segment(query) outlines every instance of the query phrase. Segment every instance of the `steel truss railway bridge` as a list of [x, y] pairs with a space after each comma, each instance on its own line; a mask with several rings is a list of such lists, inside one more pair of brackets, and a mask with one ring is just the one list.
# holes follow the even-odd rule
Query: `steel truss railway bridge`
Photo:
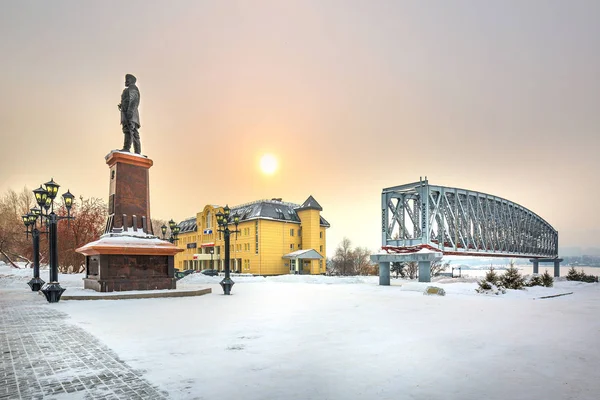
[[380, 285], [389, 285], [390, 262], [419, 261], [419, 281], [430, 282], [430, 263], [446, 255], [527, 258], [533, 263], [534, 273], [538, 272], [539, 262], [554, 262], [554, 275], [559, 277], [560, 260], [558, 256], [558, 233], [549, 223], [533, 212], [514, 202], [492, 195], [465, 189], [430, 185], [426, 179], [411, 183], [383, 189], [381, 200], [382, 252], [371, 256], [372, 261], [380, 263]]

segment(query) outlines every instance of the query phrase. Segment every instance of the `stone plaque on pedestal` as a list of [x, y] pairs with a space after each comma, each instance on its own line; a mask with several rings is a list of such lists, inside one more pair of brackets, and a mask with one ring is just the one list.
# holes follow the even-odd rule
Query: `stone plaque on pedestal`
[[174, 255], [183, 250], [166, 241], [160, 239], [153, 235], [150, 217], [149, 194], [149, 169], [153, 164], [152, 160], [140, 155], [115, 150], [105, 157], [110, 170], [109, 201], [109, 212], [104, 233], [99, 240], [87, 244], [75, 250], [86, 256], [86, 277], [84, 281], [84, 288], [103, 292], [137, 290], [176, 289], [176, 282], [174, 275]]

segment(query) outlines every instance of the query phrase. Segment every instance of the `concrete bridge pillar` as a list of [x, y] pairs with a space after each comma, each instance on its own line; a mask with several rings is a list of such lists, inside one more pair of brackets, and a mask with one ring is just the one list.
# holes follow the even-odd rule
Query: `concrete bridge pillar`
[[390, 285], [390, 262], [379, 262], [379, 285]]
[[560, 262], [559, 260], [555, 260], [554, 263], [554, 277], [559, 277], [560, 275]]
[[442, 252], [429, 252], [427, 253], [390, 254], [372, 254], [370, 257], [371, 261], [379, 265], [379, 285], [390, 285], [390, 274], [391, 276], [390, 265], [391, 262], [418, 262], [419, 271], [418, 272], [420, 282], [431, 282], [431, 262], [442, 258]]
[[419, 282], [431, 282], [431, 261], [420, 261], [418, 262], [419, 272]]
[[539, 272], [539, 262], [536, 260], [532, 260], [533, 264], [533, 272], [534, 274], [538, 274]]

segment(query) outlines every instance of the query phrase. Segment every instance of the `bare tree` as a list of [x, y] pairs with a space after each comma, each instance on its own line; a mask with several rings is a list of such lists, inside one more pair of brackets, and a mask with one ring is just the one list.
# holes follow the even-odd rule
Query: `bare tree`
[[0, 253], [6, 261], [15, 267], [13, 259], [18, 258], [28, 260], [32, 254], [31, 242], [27, 238], [25, 234], [25, 227], [23, 224], [21, 216], [30, 212], [30, 208], [34, 205], [33, 196], [32, 192], [25, 187], [22, 191], [18, 193], [11, 189], [0, 199]]
[[[59, 240], [58, 244], [59, 270], [64, 273], [67, 272], [82, 272], [84, 268], [84, 256], [74, 251], [80, 247], [99, 238], [103, 231], [107, 215], [107, 207], [103, 200], [99, 198], [90, 198], [86, 199], [81, 195], [79, 201], [72, 204], [71, 215], [75, 216], [75, 220], [65, 221], [61, 221], [58, 225], [58, 234]], [[63, 216], [67, 214], [66, 209], [62, 203], [57, 210], [58, 214]]]
[[170, 229], [166, 220], [162, 219], [153, 219], [155, 218], [151, 219], [151, 225], [153, 230], [153, 234], [158, 237], [162, 239], [162, 235], [161, 228], [164, 224], [167, 228], [166, 238], [170, 236]]
[[417, 275], [418, 269], [418, 262], [414, 261], [412, 261], [405, 264], [405, 268], [403, 269], [406, 275], [409, 279], [415, 279]]
[[355, 275], [355, 266], [351, 240], [346, 237], [344, 237], [342, 241], [335, 250], [335, 254], [332, 260], [332, 269], [335, 275]]
[[345, 236], [342, 241], [335, 250], [335, 254], [333, 258], [328, 260], [328, 273], [332, 275], [372, 275], [378, 273], [378, 266], [371, 263], [370, 260], [370, 251], [364, 247], [357, 247], [353, 249], [351, 241]]
[[353, 250], [353, 255], [355, 266], [355, 271], [360, 275], [372, 275], [373, 266], [370, 260], [370, 251], [365, 247], [358, 247]]
[[431, 262], [431, 266], [430, 269], [431, 277], [435, 277], [438, 276], [450, 266], [450, 262], [448, 261], [442, 264], [441, 260], [436, 260]]

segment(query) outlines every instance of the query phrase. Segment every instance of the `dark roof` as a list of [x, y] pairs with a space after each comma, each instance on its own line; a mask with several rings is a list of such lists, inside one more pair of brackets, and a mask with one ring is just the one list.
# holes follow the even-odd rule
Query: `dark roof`
[[301, 222], [294, 209], [299, 205], [275, 200], [261, 200], [255, 202], [233, 207], [231, 210], [231, 215], [239, 215], [240, 221], [264, 218], [294, 222]]
[[[302, 205], [282, 201], [279, 199], [265, 200], [261, 200], [237, 206], [231, 208], [230, 213], [232, 216], [237, 214], [241, 221], [256, 219], [269, 219], [300, 223], [300, 219], [296, 212], [297, 210], [308, 209], [313, 209], [322, 210], [321, 207], [311, 195]], [[179, 224], [181, 233], [197, 231], [196, 218], [192, 217], [183, 221]], [[320, 225], [326, 227], [330, 227], [330, 225], [321, 215], [320, 220]], [[218, 206], [213, 207], [218, 208]]]
[[313, 209], [320, 211], [322, 211], [323, 210], [319, 203], [314, 199], [312, 195], [309, 196], [309, 197], [300, 207], [296, 208], [296, 211], [302, 210]]
[[188, 232], [197, 231], [197, 226], [196, 217], [190, 217], [179, 223], [178, 225], [180, 228], [180, 234]]
[[[255, 219], [265, 218], [299, 223], [300, 219], [295, 211], [303, 209], [304, 203], [302, 206], [294, 203], [284, 202], [279, 199], [273, 199], [271, 200], [262, 200], [234, 207], [230, 210], [232, 215], [238, 214], [240, 221]], [[330, 227], [330, 225], [322, 216], [320, 219], [320, 225], [326, 227]], [[321, 211], [320, 205], [310, 196], [305, 203], [305, 204], [312, 199], [311, 206], [317, 205]]]

